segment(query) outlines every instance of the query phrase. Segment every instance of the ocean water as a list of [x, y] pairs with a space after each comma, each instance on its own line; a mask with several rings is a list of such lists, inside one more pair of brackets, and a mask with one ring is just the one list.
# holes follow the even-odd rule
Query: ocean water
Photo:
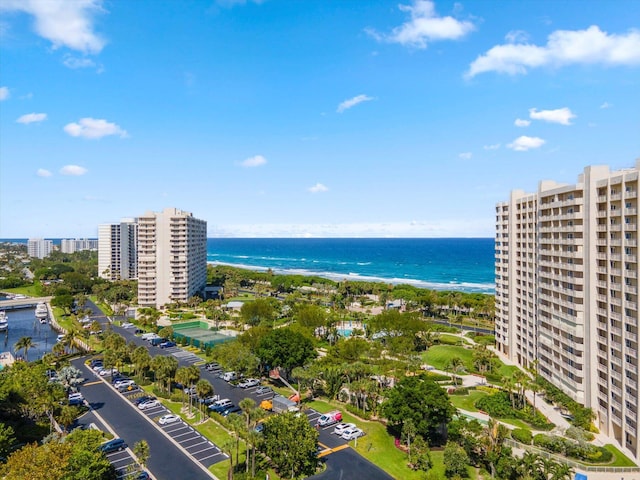
[[213, 264], [230, 265], [260, 271], [272, 270], [276, 273], [314, 275], [339, 281], [346, 280], [374, 281], [395, 284], [405, 283], [424, 288], [493, 294], [495, 290], [494, 265], [494, 238], [424, 238], [414, 239], [404, 238], [388, 239], [378, 238], [340, 239], [244, 238], [210, 238], [207, 245], [208, 261]]

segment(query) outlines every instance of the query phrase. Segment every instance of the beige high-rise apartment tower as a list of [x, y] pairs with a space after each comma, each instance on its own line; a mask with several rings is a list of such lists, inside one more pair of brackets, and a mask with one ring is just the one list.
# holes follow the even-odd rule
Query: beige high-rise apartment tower
[[137, 233], [138, 229], [136, 220], [132, 218], [124, 218], [120, 223], [112, 224], [102, 224], [98, 226], [98, 275], [102, 278], [113, 280], [137, 279]]
[[138, 305], [161, 307], [166, 304], [176, 302], [185, 302], [195, 294], [202, 293], [206, 285], [207, 269], [207, 222], [196, 218], [190, 213], [173, 208], [167, 208], [160, 212], [148, 212], [138, 218]]
[[597, 417], [597, 427], [638, 460], [640, 453], [638, 438], [639, 407], [638, 378], [640, 374], [638, 359], [638, 202], [640, 159], [633, 168], [613, 171], [606, 166], [587, 166], [575, 185], [563, 185], [548, 181], [540, 182], [538, 192], [529, 194], [519, 191], [512, 191], [510, 201], [496, 205], [496, 340], [498, 350], [523, 367], [536, 367], [539, 374], [581, 404], [592, 409]]

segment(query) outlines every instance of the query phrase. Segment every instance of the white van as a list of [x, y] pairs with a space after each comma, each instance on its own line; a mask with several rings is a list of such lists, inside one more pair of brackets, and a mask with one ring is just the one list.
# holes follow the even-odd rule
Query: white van
[[157, 338], [161, 338], [155, 333], [143, 333], [140, 338], [144, 340], [150, 341]]
[[236, 372], [232, 371], [230, 372], [228, 372], [224, 373], [223, 378], [222, 376], [223, 380], [228, 382], [237, 379], [237, 375]]

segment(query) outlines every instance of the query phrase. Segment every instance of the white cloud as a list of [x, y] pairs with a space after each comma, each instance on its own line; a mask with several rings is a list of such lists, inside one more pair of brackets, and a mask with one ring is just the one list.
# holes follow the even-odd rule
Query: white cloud
[[529, 111], [530, 115], [530, 118], [537, 120], [541, 120], [552, 123], [556, 123], [564, 125], [571, 125], [571, 119], [576, 118], [576, 115], [572, 113], [570, 109], [566, 107], [558, 109], [552, 110], [543, 110], [539, 111], [535, 108], [531, 108]]
[[341, 113], [359, 104], [360, 103], [373, 100], [373, 98], [363, 94], [354, 97], [346, 100], [340, 103], [337, 108], [337, 113]]
[[484, 148], [484, 150], [496, 150], [500, 148], [501, 146], [501, 144], [499, 143], [497, 144], [486, 145], [482, 148]]
[[541, 147], [546, 141], [538, 137], [520, 136], [511, 143], [506, 146], [512, 150], [519, 151], [525, 151]]
[[523, 43], [529, 40], [529, 35], [525, 31], [519, 30], [509, 31], [505, 36], [505, 40], [509, 43]]
[[89, 171], [85, 168], [77, 165], [66, 165], [60, 169], [60, 173], [63, 175], [76, 176], [81, 176], [87, 173]]
[[52, 176], [52, 172], [51, 172], [48, 170], [40, 168], [36, 171], [36, 175], [40, 177], [48, 177]]
[[4, 100], [9, 98], [10, 95], [8, 87], [4, 86], [2, 87], [0, 87], [0, 101]]
[[23, 115], [16, 120], [17, 123], [27, 124], [45, 121], [47, 117], [47, 113], [30, 113], [28, 114]]
[[465, 160], [470, 160], [472, 157], [472, 152], [465, 152], [459, 154], [459, 158]]
[[309, 192], [314, 193], [320, 193], [325, 192], [329, 190], [326, 186], [320, 183], [316, 183], [315, 185], [309, 188], [308, 189]]
[[248, 158], [240, 163], [241, 167], [249, 168], [261, 166], [266, 164], [267, 162], [266, 158], [261, 155], [258, 155]]
[[124, 138], [128, 136], [127, 132], [114, 123], [110, 123], [103, 119], [89, 118], [81, 118], [78, 123], [69, 123], [64, 128], [65, 132], [74, 137], [81, 137], [91, 139], [98, 139], [105, 136], [118, 135], [122, 138]]
[[76, 57], [69, 55], [65, 55], [63, 62], [65, 66], [71, 69], [90, 68], [97, 66], [95, 62], [89, 58], [85, 57]]
[[519, 118], [515, 120], [514, 125], [518, 127], [526, 127], [530, 125], [531, 123], [531, 121], [523, 119], [519, 119]]
[[550, 34], [546, 45], [540, 46], [524, 43], [496, 45], [472, 62], [466, 75], [471, 78], [481, 73], [493, 71], [513, 75], [527, 73], [528, 69], [546, 66], [557, 67], [574, 64], [598, 64], [606, 66], [614, 66], [625, 65], [630, 66], [640, 64], [640, 31], [632, 30], [626, 34], [609, 34], [600, 30], [598, 26], [593, 25], [585, 30], [570, 31], [566, 30], [558, 30]]
[[612, 106], [614, 105], [608, 102], [605, 102], [600, 105], [600, 109], [606, 109], [614, 107]]
[[105, 41], [93, 31], [93, 21], [96, 13], [103, 13], [102, 0], [3, 0], [0, 4], [0, 10], [23, 12], [33, 16], [35, 21], [34, 28], [38, 35], [52, 42], [54, 49], [62, 46], [86, 53], [99, 53], [105, 45]]
[[410, 20], [393, 29], [390, 34], [381, 34], [372, 29], [366, 31], [377, 40], [423, 49], [431, 42], [445, 40], [454, 40], [463, 37], [475, 29], [473, 23], [466, 21], [460, 21], [450, 16], [439, 17], [435, 11], [434, 1], [429, 0], [414, 0], [412, 5], [399, 5], [398, 7], [401, 11], [410, 13]]
[[258, 238], [262, 237], [279, 238], [289, 237], [294, 238], [302, 237], [321, 238], [393, 238], [402, 237], [415, 238], [479, 237], [490, 237], [495, 234], [495, 226], [491, 219], [477, 218], [469, 218], [449, 219], [437, 221], [396, 221], [373, 223], [304, 224], [300, 223], [288, 224], [283, 223], [275, 224], [241, 224], [216, 226], [212, 232], [212, 237], [219, 237]]

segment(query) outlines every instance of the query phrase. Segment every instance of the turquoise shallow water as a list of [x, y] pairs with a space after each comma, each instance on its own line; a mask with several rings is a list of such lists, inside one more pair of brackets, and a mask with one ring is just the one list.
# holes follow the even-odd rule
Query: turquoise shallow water
[[258, 270], [271, 269], [277, 273], [316, 275], [337, 280], [354, 280], [377, 281], [396, 284], [407, 283], [420, 287], [441, 290], [455, 290], [493, 294], [495, 290], [494, 275], [494, 242], [493, 238], [413, 239], [384, 239], [378, 238], [360, 239], [283, 239], [263, 238], [251, 239], [229, 238], [212, 238], [207, 240], [208, 262], [229, 265]]

